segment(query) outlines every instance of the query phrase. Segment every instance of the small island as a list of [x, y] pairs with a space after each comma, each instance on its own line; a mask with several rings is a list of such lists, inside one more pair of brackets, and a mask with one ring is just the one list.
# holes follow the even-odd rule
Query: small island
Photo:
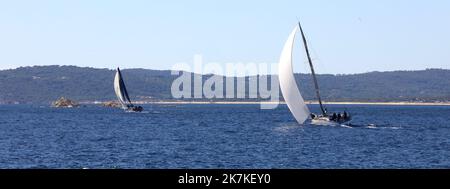
[[71, 108], [76, 107], [78, 106], [78, 102], [77, 104], [76, 102], [71, 100], [64, 97], [62, 97], [56, 101], [52, 103], [53, 107], [60, 108]]

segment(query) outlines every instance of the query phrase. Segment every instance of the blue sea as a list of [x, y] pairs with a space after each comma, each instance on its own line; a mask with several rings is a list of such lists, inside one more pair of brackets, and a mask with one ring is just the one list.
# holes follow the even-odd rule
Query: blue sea
[[[328, 126], [298, 125], [285, 105], [273, 110], [260, 110], [258, 105], [235, 105], [210, 104], [206, 105], [143, 105], [147, 112], [141, 113], [126, 113], [119, 109], [99, 107], [93, 105], [70, 109], [59, 109], [34, 105], [0, 105], [0, 168], [192, 168], [450, 168], [450, 106], [391, 106], [369, 105], [328, 105], [328, 111], [347, 111], [353, 114], [352, 126]], [[312, 111], [318, 112], [318, 107], [313, 105]]]

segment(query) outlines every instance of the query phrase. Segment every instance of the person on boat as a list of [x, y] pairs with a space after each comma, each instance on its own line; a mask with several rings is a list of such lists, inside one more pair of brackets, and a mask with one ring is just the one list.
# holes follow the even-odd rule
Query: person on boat
[[337, 116], [337, 121], [340, 121], [341, 119], [341, 113], [338, 113]]
[[332, 121], [335, 121], [337, 118], [336, 112], [335, 114], [334, 112], [331, 118]]
[[131, 109], [136, 112], [140, 112], [144, 109], [140, 106], [135, 106]]
[[143, 111], [143, 108], [141, 106], [128, 105], [127, 107], [129, 111], [130, 110], [135, 112], [139, 112]]
[[139, 112], [143, 111], [143, 108], [140, 106], [135, 106], [131, 109], [134, 110], [132, 111]]
[[343, 118], [345, 120], [349, 119], [348, 118], [348, 115], [346, 111], [344, 111]]
[[311, 115], [311, 119], [315, 119], [316, 117], [317, 116], [313, 113], [311, 113], [310, 117]]

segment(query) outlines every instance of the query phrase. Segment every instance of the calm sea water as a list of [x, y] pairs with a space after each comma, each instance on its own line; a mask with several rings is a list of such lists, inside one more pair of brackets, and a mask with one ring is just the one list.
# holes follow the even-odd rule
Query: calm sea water
[[[285, 105], [273, 110], [260, 110], [258, 105], [144, 105], [148, 113], [126, 113], [120, 110], [93, 106], [71, 109], [58, 109], [46, 107], [18, 105], [2, 105], [0, 109], [0, 168], [450, 168], [450, 107], [440, 106], [368, 106], [362, 105], [328, 106], [329, 110], [348, 111], [354, 114], [353, 127], [297, 125]], [[313, 105], [312, 110], [318, 112], [318, 107]], [[375, 123], [375, 127], [366, 125]]]

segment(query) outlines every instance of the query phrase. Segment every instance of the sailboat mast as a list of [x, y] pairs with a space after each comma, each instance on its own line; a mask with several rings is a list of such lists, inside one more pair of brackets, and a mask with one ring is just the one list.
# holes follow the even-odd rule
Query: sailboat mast
[[302, 28], [300, 22], [298, 22], [303, 41], [307, 56], [308, 60], [311, 70], [315, 87], [316, 94], [320, 105], [321, 110], [324, 116], [325, 115], [327, 114], [323, 105], [320, 94], [319, 87], [315, 72], [310, 55], [307, 43], [306, 38], [305, 36]]

